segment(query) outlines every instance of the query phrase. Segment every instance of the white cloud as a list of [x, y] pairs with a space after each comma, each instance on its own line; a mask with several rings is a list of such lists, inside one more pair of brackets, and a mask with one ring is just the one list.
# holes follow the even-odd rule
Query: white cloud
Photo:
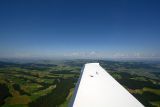
[[5, 57], [7, 58], [11, 57], [18, 58], [78, 58], [76, 59], [82, 58], [99, 59], [101, 59], [106, 58], [104, 59], [111, 58], [116, 58], [114, 59], [119, 58], [155, 58], [156, 59], [160, 58], [160, 53], [143, 52], [120, 52], [116, 51], [118, 52], [101, 51], [85, 51], [81, 52], [83, 51], [63, 52], [55, 52], [51, 50], [52, 51], [47, 51], [31, 52], [33, 53], [28, 52], [24, 51], [26, 52], [22, 52], [16, 53], [16, 52], [8, 54], [2, 53], [1, 54], [1, 58]]
[[89, 51], [91, 52], [73, 52], [65, 53], [64, 56], [65, 57], [80, 58], [98, 58], [100, 56], [99, 53], [98, 53], [94, 51]]

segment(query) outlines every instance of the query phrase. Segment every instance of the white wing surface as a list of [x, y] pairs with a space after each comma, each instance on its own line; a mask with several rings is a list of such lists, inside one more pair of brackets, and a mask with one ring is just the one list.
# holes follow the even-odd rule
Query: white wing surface
[[89, 64], [85, 64], [81, 72], [81, 75], [75, 89], [75, 91], [71, 101], [69, 105], [69, 107], [145, 107], [133, 96], [121, 85], [108, 73], [98, 64], [100, 63], [87, 63]]

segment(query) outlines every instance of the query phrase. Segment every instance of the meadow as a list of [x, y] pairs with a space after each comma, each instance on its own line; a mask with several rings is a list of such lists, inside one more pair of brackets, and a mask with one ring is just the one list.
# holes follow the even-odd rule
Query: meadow
[[[46, 63], [42, 62], [26, 63], [1, 62], [0, 63], [0, 105], [3, 107], [60, 107], [67, 107], [68, 104], [73, 94], [76, 83], [79, 77], [80, 71], [82, 66], [87, 62], [98, 62], [94, 60], [68, 60], [66, 61], [62, 61], [58, 63], [54, 62]], [[160, 107], [160, 68], [159, 63], [154, 63], [132, 62], [123, 62], [99, 60], [100, 64], [121, 84], [133, 95], [143, 104], [147, 107]]]

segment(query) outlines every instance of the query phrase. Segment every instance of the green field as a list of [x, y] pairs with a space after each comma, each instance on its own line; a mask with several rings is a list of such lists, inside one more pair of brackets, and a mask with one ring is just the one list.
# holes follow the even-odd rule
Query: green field
[[[16, 63], [0, 62], [0, 106], [5, 107], [67, 107], [68, 104], [73, 94], [75, 85], [79, 77], [80, 70], [84, 63], [89, 62], [94, 62], [96, 61], [84, 60], [71, 60], [55, 63], [35, 63], [37, 62], [31, 63]], [[149, 64], [137, 62], [125, 62], [103, 61], [99, 61], [102, 66], [121, 84], [132, 94], [142, 103], [147, 107], [160, 107], [160, 73], [159, 63]]]

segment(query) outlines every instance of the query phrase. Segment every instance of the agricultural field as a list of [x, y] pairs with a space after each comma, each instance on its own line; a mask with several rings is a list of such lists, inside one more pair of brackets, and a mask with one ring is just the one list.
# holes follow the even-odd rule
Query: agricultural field
[[[66, 66], [47, 65], [31, 64], [13, 64], [3, 63], [2, 65], [1, 63], [0, 74], [0, 105], [3, 107], [29, 107], [27, 106], [34, 107], [36, 106], [41, 107], [51, 107], [59, 105], [63, 106], [62, 103], [68, 104], [68, 102], [67, 102], [70, 98], [71, 97], [71, 93], [73, 93], [73, 89], [75, 86], [79, 73], [70, 71], [74, 71], [80, 70], [77, 68]], [[68, 99], [67, 101], [65, 100]]]
[[73, 94], [76, 83], [79, 77], [80, 72], [81, 68], [85, 63], [90, 62], [98, 62], [121, 84], [134, 96], [143, 104], [147, 107], [160, 107], [160, 70], [159, 63], [153, 63], [131, 62], [125, 62], [107, 61], [99, 60], [101, 61], [91, 60], [68, 60], [55, 63], [57, 62], [42, 62], [22, 63], [0, 62], [0, 106], [5, 107], [67, 107], [68, 104]]

